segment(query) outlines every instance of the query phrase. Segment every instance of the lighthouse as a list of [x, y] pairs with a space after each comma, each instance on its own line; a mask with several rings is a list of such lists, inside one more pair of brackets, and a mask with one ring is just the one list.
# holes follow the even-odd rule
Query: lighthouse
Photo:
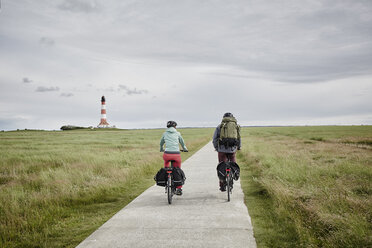
[[106, 111], [105, 98], [106, 97], [102, 96], [101, 101], [101, 118], [100, 122], [98, 126], [98, 128], [108, 128], [109, 126], [109, 125], [106, 119]]

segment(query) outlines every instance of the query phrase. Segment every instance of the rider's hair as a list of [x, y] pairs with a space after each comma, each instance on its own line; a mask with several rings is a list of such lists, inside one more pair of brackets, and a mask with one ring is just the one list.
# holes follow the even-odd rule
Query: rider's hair
[[174, 127], [174, 129], [177, 125], [178, 124], [174, 121], [168, 121], [167, 124], [167, 128], [172, 127]]
[[233, 114], [229, 112], [228, 112], [224, 114], [223, 117], [233, 117]]

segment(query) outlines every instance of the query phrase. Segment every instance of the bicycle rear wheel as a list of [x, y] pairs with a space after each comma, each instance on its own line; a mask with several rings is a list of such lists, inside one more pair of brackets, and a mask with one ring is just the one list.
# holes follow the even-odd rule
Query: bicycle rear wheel
[[172, 191], [171, 177], [168, 177], [167, 185], [167, 189], [168, 203], [170, 204], [172, 203], [173, 189]]
[[231, 176], [230, 174], [228, 175], [226, 181], [227, 179], [227, 185], [226, 189], [227, 191], [228, 201], [230, 201], [231, 186]]

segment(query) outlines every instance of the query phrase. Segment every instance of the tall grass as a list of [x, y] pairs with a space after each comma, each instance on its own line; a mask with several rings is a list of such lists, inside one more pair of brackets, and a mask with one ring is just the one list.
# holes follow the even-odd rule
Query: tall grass
[[372, 247], [372, 152], [372, 126], [351, 126], [349, 127], [290, 127], [244, 128], [242, 132], [243, 140], [243, 149], [238, 156], [242, 167], [242, 183], [246, 196], [246, 201], [252, 217], [256, 239], [259, 247]]
[[[75, 131], [54, 132], [32, 131], [4, 132], [0, 134], [0, 247], [74, 247], [109, 218], [147, 188], [154, 184], [153, 177], [156, 172], [162, 165], [162, 157], [159, 151], [159, 143], [161, 135], [164, 130], [73, 130]], [[183, 161], [211, 139], [213, 129], [180, 129], [190, 152], [182, 155]]]

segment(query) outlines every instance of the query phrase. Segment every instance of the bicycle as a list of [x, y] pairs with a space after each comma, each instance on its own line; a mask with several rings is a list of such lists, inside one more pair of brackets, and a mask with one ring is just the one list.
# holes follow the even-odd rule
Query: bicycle
[[[170, 204], [172, 204], [172, 200], [173, 196], [176, 192], [176, 186], [174, 181], [173, 170], [174, 168], [173, 163], [175, 162], [174, 160], [170, 160], [171, 165], [172, 166], [164, 168], [166, 169], [167, 177], [167, 181], [165, 187], [165, 192], [167, 195], [169, 205]], [[186, 150], [179, 150], [182, 152], [189, 152]]]
[[225, 164], [224, 173], [220, 171], [219, 173], [222, 175], [223, 175], [224, 185], [226, 186], [227, 198], [228, 202], [229, 202], [231, 197], [233, 186], [233, 181], [235, 176], [236, 170], [231, 167], [231, 163], [233, 163], [231, 154], [226, 154], [227, 160], [224, 164]]

